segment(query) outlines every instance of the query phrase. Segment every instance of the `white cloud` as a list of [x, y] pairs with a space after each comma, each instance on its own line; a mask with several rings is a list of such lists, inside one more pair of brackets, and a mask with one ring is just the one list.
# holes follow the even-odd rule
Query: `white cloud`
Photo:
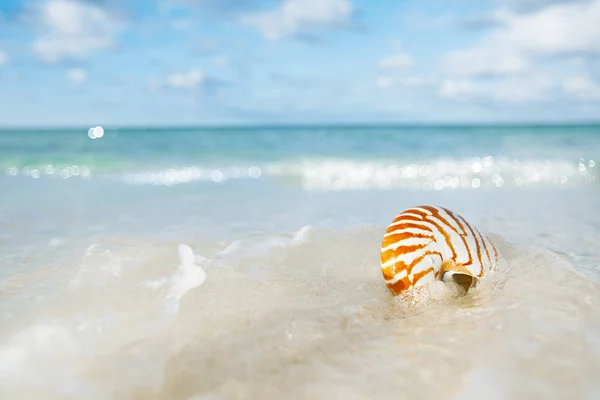
[[539, 75], [541, 76], [515, 77], [508, 78], [498, 81], [477, 82], [477, 81], [466, 79], [446, 79], [440, 85], [438, 93], [440, 97], [448, 99], [465, 100], [491, 100], [501, 102], [514, 104], [532, 102], [542, 102], [550, 99], [549, 92], [556, 87], [554, 81], [548, 77]]
[[87, 74], [85, 70], [78, 68], [72, 68], [67, 71], [67, 79], [72, 83], [77, 84], [81, 84], [86, 82], [87, 80]]
[[517, 74], [525, 72], [529, 69], [530, 65], [529, 61], [525, 58], [508, 50], [506, 51], [496, 48], [482, 47], [484, 48], [469, 49], [453, 52], [445, 56], [443, 59], [446, 69], [450, 74], [462, 76], [493, 76]]
[[587, 2], [556, 2], [527, 13], [519, 13], [508, 10], [499, 10], [494, 13], [494, 21], [498, 25], [475, 46], [450, 53], [444, 59], [444, 64], [448, 73], [467, 76], [486, 75], [505, 75], [521, 73], [530, 69], [532, 60], [544, 56], [559, 56], [579, 54], [600, 54], [600, 0], [591, 0]]
[[600, 0], [595, 0], [588, 3], [561, 3], [549, 6], [536, 12], [524, 14], [507, 14], [503, 20], [505, 27], [493, 33], [490, 39], [493, 43], [504, 43], [523, 52], [538, 55], [553, 55], [577, 52], [590, 53], [600, 53], [600, 4]]
[[415, 63], [411, 56], [405, 53], [397, 54], [385, 57], [380, 60], [378, 65], [379, 69], [386, 70], [402, 70], [409, 69], [415, 66]]
[[402, 46], [398, 40], [395, 40], [393, 44], [398, 50], [397, 53], [387, 56], [381, 58], [378, 63], [378, 69], [385, 72], [376, 79], [376, 84], [379, 88], [386, 89], [399, 86], [406, 87], [418, 87], [427, 86], [429, 82], [421, 78], [415, 77], [408, 77], [404, 75], [405, 72], [415, 67], [416, 63], [410, 55], [400, 50]]
[[202, 71], [198, 69], [190, 69], [190, 71], [173, 73], [167, 77], [166, 83], [170, 86], [174, 88], [186, 89], [195, 88], [204, 82], [205, 77]]
[[591, 0], [496, 0], [496, 3], [510, 8], [522, 12], [529, 12], [537, 10], [548, 6], [553, 4], [582, 2], [588, 2]]
[[0, 67], [8, 62], [8, 55], [0, 49]]
[[578, 98], [585, 100], [600, 100], [600, 85], [592, 80], [589, 76], [585, 75], [578, 75], [569, 77], [563, 81], [562, 86], [564, 91], [569, 94], [573, 95]]
[[120, 23], [105, 10], [95, 4], [73, 0], [48, 0], [34, 5], [32, 9], [32, 15], [33, 21], [39, 30], [39, 34], [33, 45], [34, 50], [40, 59], [45, 62], [57, 62], [69, 57], [80, 58], [98, 50], [108, 49], [115, 44], [115, 36], [121, 27]]
[[447, 98], [457, 98], [472, 94], [474, 90], [474, 86], [470, 81], [466, 80], [445, 80], [441, 85], [439, 91], [440, 97]]
[[490, 30], [476, 45], [448, 53], [442, 59], [445, 80], [439, 86], [438, 95], [444, 99], [475, 101], [490, 101], [516, 104], [537, 102], [542, 103], [556, 100], [556, 95], [567, 94], [573, 97], [590, 100], [600, 98], [600, 88], [585, 74], [565, 78], [565, 74], [577, 64], [578, 68], [585, 70], [586, 63], [580, 61], [587, 56], [600, 53], [600, 9], [600, 0], [576, 1], [544, 1], [527, 4], [527, 11], [520, 9], [502, 8], [494, 11]]
[[186, 71], [174, 72], [167, 76], [162, 78], [152, 77], [147, 82], [148, 89], [152, 91], [157, 91], [165, 88], [182, 89], [195, 89], [203, 85], [206, 81], [206, 77], [202, 70], [196, 68], [192, 68]]
[[270, 11], [258, 12], [245, 15], [241, 19], [241, 23], [257, 28], [268, 40], [277, 40], [285, 37], [298, 35], [310, 31], [310, 30], [343, 25], [347, 23], [351, 20], [354, 10], [352, 4], [347, 0], [285, 0], [275, 9]]

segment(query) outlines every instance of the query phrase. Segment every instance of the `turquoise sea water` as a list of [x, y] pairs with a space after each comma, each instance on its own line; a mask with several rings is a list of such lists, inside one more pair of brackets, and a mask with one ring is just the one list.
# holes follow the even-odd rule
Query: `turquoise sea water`
[[[394, 167], [401, 168], [416, 164], [434, 167], [444, 162], [463, 163], [490, 156], [502, 164], [505, 173], [527, 174], [526, 169], [543, 174], [541, 181], [561, 175], [578, 179], [581, 175], [590, 176], [589, 163], [593, 165], [600, 154], [600, 126], [457, 127], [264, 127], [240, 128], [138, 129], [106, 129], [104, 138], [91, 140], [83, 130], [31, 131], [0, 132], [0, 167], [10, 175], [59, 175], [64, 170], [67, 176], [134, 174], [144, 172], [161, 173], [170, 169], [183, 175], [184, 168], [192, 169], [186, 180], [200, 179], [196, 174], [221, 169], [225, 178], [239, 176], [229, 169], [240, 168], [239, 175], [244, 176], [248, 167], [259, 167], [264, 175], [299, 174], [305, 176], [311, 171], [344, 173], [343, 169], [352, 165], [388, 168], [388, 175], [392, 176]], [[582, 175], [574, 173], [582, 164], [585, 168]], [[505, 184], [511, 185], [510, 175]], [[549, 165], [556, 167], [549, 173]]]
[[[0, 131], [0, 398], [199, 398], [395, 398], [401, 392], [412, 398], [546, 398], [597, 398], [600, 392], [596, 377], [600, 371], [600, 246], [600, 165], [600, 126], [376, 127], [262, 127], [163, 129], [105, 129], [104, 137], [90, 140], [86, 130]], [[447, 206], [490, 235], [502, 250], [505, 267], [467, 299], [447, 288], [432, 288], [433, 301], [418, 305], [400, 304], [385, 290], [379, 268], [379, 245], [387, 224], [404, 208], [425, 203]], [[207, 273], [204, 284], [180, 266], [178, 244], [191, 246], [197, 266]]]

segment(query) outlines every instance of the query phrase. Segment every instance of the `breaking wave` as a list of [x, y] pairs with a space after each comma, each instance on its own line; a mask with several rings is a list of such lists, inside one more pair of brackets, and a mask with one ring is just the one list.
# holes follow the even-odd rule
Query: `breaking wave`
[[515, 187], [538, 185], [565, 185], [590, 183], [599, 179], [595, 160], [580, 159], [576, 162], [561, 160], [522, 160], [484, 156], [461, 159], [437, 159], [419, 163], [387, 163], [379, 161], [361, 161], [337, 159], [305, 161], [294, 163], [275, 163], [262, 165], [215, 167], [209, 168], [190, 166], [156, 169], [151, 168], [128, 171], [115, 171], [95, 170], [86, 165], [22, 167], [12, 166], [5, 171], [10, 176], [24, 176], [36, 179], [51, 177], [66, 179], [78, 178], [89, 179], [93, 177], [108, 179], [120, 179], [127, 183], [138, 185], [162, 185], [169, 186], [193, 182], [222, 183], [243, 179], [278, 178], [292, 184], [298, 184], [308, 190], [381, 189], [399, 188], [428, 190]]

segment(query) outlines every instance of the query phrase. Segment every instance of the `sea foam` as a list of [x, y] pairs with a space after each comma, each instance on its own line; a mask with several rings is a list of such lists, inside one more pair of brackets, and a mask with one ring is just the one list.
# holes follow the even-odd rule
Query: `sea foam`
[[227, 165], [211, 168], [192, 165], [155, 170], [151, 169], [122, 172], [96, 172], [86, 166], [62, 166], [10, 167], [6, 171], [9, 176], [19, 176], [35, 178], [53, 177], [65, 179], [76, 178], [89, 179], [93, 176], [100, 179], [120, 179], [128, 184], [170, 186], [195, 182], [219, 184], [242, 179], [277, 178], [290, 182], [296, 182], [307, 190], [403, 189], [435, 190], [516, 187], [536, 185], [568, 185], [589, 183], [598, 179], [598, 173], [595, 161], [582, 158], [578, 161], [566, 160], [526, 160], [485, 155], [480, 157], [460, 158], [441, 158], [409, 163], [336, 159], [249, 165]]
[[[466, 396], [497, 390], [509, 397], [547, 395], [560, 397], [584, 395], [600, 371], [600, 343], [591, 339], [600, 334], [599, 285], [577, 274], [568, 260], [544, 249], [517, 245], [491, 234], [505, 260], [502, 268], [466, 297], [446, 285], [432, 286], [429, 297], [408, 303], [392, 297], [384, 286], [377, 261], [377, 248], [384, 227], [364, 225], [341, 229], [306, 227], [282, 236], [252, 236], [224, 244], [178, 243], [98, 244], [85, 253], [67, 291], [3, 333], [0, 348], [1, 397], [54, 398], [211, 398], [273, 398], [390, 397], [402, 393], [407, 397], [430, 398]], [[167, 307], [170, 298], [178, 300], [176, 309]]]

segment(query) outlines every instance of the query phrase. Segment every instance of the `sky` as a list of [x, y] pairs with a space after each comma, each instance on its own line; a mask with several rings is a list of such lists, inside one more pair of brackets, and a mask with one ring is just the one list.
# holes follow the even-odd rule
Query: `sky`
[[1, 0], [0, 5], [0, 126], [110, 126], [362, 123], [503, 123], [600, 121], [600, 0], [184, 0]]

